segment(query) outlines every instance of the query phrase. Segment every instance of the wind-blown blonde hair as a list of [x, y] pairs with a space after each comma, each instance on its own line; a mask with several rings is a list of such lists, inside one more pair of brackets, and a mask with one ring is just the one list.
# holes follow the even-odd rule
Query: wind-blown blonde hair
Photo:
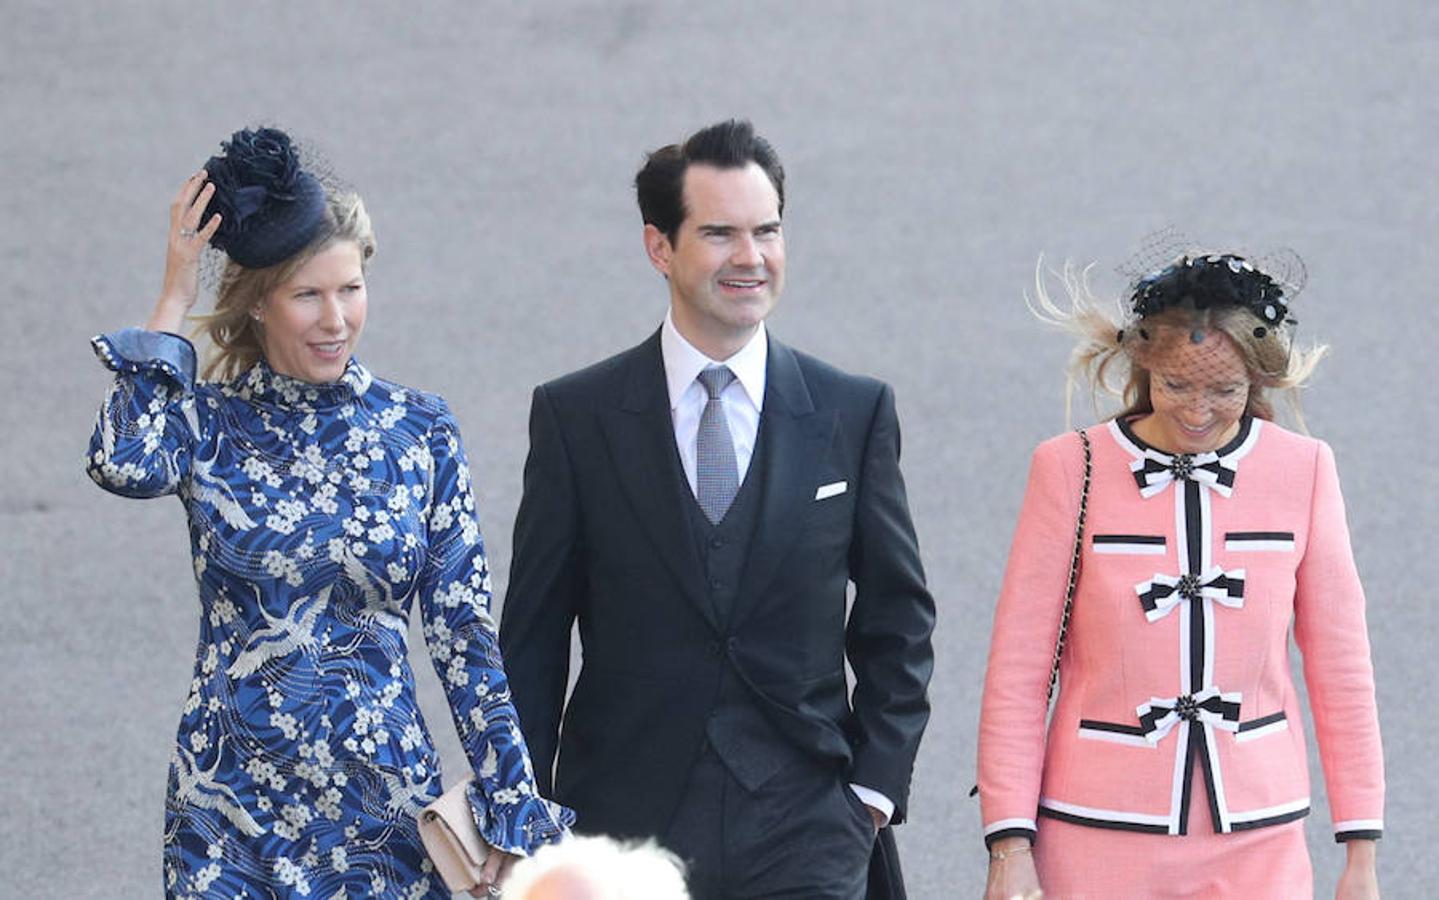
[[315, 238], [302, 250], [287, 260], [266, 268], [250, 270], [227, 258], [220, 279], [214, 311], [197, 317], [196, 334], [205, 336], [209, 343], [202, 379], [227, 381], [246, 371], [263, 356], [262, 325], [253, 318], [252, 312], [274, 289], [288, 281], [312, 258], [335, 243], [349, 241], [358, 245], [363, 266], [375, 252], [376, 244], [370, 219], [360, 197], [353, 193], [328, 194], [325, 218]]
[[[1268, 421], [1275, 418], [1275, 395], [1284, 396], [1300, 431], [1307, 433], [1298, 392], [1330, 349], [1323, 343], [1306, 348], [1294, 347], [1292, 328], [1270, 326], [1244, 306], [1224, 305], [1201, 309], [1174, 306], [1140, 319], [1128, 311], [1122, 298], [1102, 299], [1090, 287], [1089, 276], [1094, 264], [1080, 268], [1067, 260], [1058, 271], [1045, 267], [1042, 256], [1037, 264], [1033, 297], [1027, 290], [1024, 296], [1031, 313], [1041, 321], [1069, 332], [1077, 341], [1068, 361], [1065, 400], [1066, 422], [1071, 420], [1073, 386], [1079, 383], [1087, 383], [1096, 414], [1101, 416], [1101, 394], [1118, 398], [1121, 408], [1112, 419], [1152, 412], [1149, 363], [1162, 358], [1178, 339], [1183, 339], [1195, 329], [1216, 329], [1229, 337], [1244, 359], [1250, 383], [1245, 413]], [[1066, 294], [1062, 301], [1052, 297], [1046, 283], [1050, 280], [1058, 281]]]

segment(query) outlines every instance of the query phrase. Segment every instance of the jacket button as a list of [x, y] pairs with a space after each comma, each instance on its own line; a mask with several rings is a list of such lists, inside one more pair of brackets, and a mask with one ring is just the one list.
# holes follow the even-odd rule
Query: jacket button
[[710, 586], [712, 590], [719, 591], [723, 590], [725, 586], [724, 582], [718, 579], [710, 581]]
[[709, 541], [709, 546], [714, 549], [719, 549], [725, 546], [725, 542], [723, 538], [715, 537]]
[[737, 649], [738, 643], [737, 639], [733, 638], [729, 638], [726, 642], [726, 646], [728, 650], [732, 652]]

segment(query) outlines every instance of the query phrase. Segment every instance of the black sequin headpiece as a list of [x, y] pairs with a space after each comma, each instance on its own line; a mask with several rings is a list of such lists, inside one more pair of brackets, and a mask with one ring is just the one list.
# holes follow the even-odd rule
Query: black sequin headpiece
[[1289, 315], [1285, 286], [1240, 256], [1232, 254], [1211, 254], [1200, 256], [1184, 256], [1164, 268], [1143, 277], [1136, 283], [1131, 296], [1132, 310], [1140, 320], [1168, 308], [1178, 306], [1198, 310], [1226, 306], [1245, 307], [1270, 327], [1296, 323]]
[[218, 211], [223, 221], [210, 242], [245, 268], [263, 268], [283, 262], [308, 246], [322, 228], [326, 210], [326, 192], [319, 179], [302, 168], [298, 154], [289, 136], [277, 128], [239, 130], [221, 144], [224, 154], [209, 158], [204, 168], [215, 189], [202, 222]]

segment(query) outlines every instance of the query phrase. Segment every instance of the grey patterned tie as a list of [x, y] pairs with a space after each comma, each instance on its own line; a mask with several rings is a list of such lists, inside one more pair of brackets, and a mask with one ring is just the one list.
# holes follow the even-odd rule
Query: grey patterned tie
[[697, 500], [707, 519], [714, 525], [722, 520], [737, 493], [739, 484], [736, 456], [721, 394], [737, 377], [728, 367], [719, 366], [702, 370], [696, 377], [709, 395], [699, 423], [696, 446], [696, 488]]

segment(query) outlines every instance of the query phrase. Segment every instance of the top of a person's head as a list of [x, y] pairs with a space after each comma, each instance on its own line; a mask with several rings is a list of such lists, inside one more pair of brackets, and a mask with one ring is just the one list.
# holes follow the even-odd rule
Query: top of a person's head
[[513, 900], [689, 900], [682, 865], [675, 856], [652, 842], [622, 843], [604, 836], [572, 836], [559, 843], [543, 847], [532, 856], [517, 862], [504, 886], [504, 896]]
[[1289, 315], [1290, 287], [1233, 252], [1184, 256], [1138, 279], [1129, 295], [1131, 322], [1116, 336], [1131, 358], [1144, 369], [1152, 368], [1156, 360], [1170, 356], [1177, 341], [1202, 342], [1207, 328], [1225, 332], [1243, 357], [1252, 381], [1263, 383], [1283, 376], [1289, 362], [1294, 319]]
[[221, 144], [223, 153], [209, 158], [204, 167], [214, 191], [201, 222], [208, 221], [212, 214], [219, 213], [222, 222], [210, 242], [236, 264], [248, 269], [265, 269], [286, 261], [314, 244], [327, 222], [327, 191], [318, 178], [302, 166], [299, 153], [288, 133], [275, 128], [241, 129]]
[[1246, 308], [1265, 325], [1256, 327], [1276, 328], [1293, 320], [1288, 317], [1288, 299], [1285, 286], [1241, 256], [1230, 253], [1184, 256], [1166, 266], [1139, 279], [1131, 292], [1130, 302], [1134, 315], [1141, 320], [1175, 306], [1199, 311], [1227, 306]]
[[329, 177], [304, 164], [291, 136], [276, 128], [245, 128], [222, 143], [223, 153], [208, 160], [204, 168], [215, 189], [201, 222], [218, 212], [223, 219], [210, 244], [226, 259], [219, 276], [214, 313], [201, 318], [201, 329], [213, 344], [204, 367], [205, 379], [229, 379], [243, 372], [264, 355], [259, 327], [251, 313], [272, 291], [292, 278], [310, 259], [336, 242], [353, 242], [359, 250], [362, 266], [375, 254], [376, 242], [370, 219], [359, 195], [326, 185]]
[[667, 145], [649, 154], [635, 181], [638, 202], [644, 224], [653, 226], [674, 242], [686, 215], [683, 192], [685, 173], [692, 163], [723, 169], [743, 168], [752, 163], [758, 165], [768, 177], [778, 196], [778, 209], [782, 216], [784, 205], [784, 171], [776, 151], [766, 139], [756, 134], [750, 121], [730, 119], [701, 129], [681, 143]]
[[[1223, 333], [1242, 358], [1250, 385], [1247, 412], [1260, 418], [1273, 418], [1275, 410], [1269, 391], [1285, 392], [1300, 431], [1305, 429], [1297, 389], [1306, 382], [1328, 350], [1322, 343], [1304, 349], [1297, 345], [1296, 322], [1289, 310], [1306, 281], [1304, 263], [1291, 251], [1282, 250], [1254, 259], [1230, 252], [1188, 252], [1166, 255], [1164, 262], [1132, 270], [1130, 287], [1116, 304], [1092, 292], [1087, 272], [1066, 264], [1059, 275], [1069, 303], [1055, 304], [1042, 277], [1037, 279], [1031, 309], [1040, 320], [1069, 331], [1078, 338], [1067, 369], [1072, 382], [1088, 381], [1098, 411], [1100, 393], [1120, 398], [1119, 418], [1150, 413], [1150, 369], [1172, 370], [1181, 357], [1194, 357], [1177, 349], [1205, 343], [1211, 330]], [[1167, 232], [1150, 239], [1153, 245], [1170, 244]]]

